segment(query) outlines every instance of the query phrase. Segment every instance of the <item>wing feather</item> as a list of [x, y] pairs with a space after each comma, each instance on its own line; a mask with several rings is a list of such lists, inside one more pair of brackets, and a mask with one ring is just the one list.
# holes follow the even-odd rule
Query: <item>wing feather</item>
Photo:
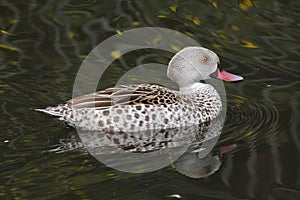
[[100, 91], [72, 99], [67, 102], [74, 108], [86, 108], [105, 109], [111, 106], [116, 105], [130, 105], [145, 104], [152, 105], [157, 104], [157, 105], [173, 103], [177, 103], [179, 100], [179, 98], [176, 91], [170, 90], [160, 86], [154, 85], [145, 84], [143, 85], [127, 85], [129, 86], [121, 85]]

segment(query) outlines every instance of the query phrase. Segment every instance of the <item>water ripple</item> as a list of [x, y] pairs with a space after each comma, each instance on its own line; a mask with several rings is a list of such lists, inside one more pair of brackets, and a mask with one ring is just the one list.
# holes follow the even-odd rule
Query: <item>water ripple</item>
[[[223, 131], [224, 138], [220, 141], [233, 140], [233, 141], [247, 138], [251, 136], [256, 136], [253, 138], [255, 141], [259, 140], [263, 140], [263, 138], [269, 138], [278, 131], [278, 126], [279, 114], [275, 106], [271, 104], [263, 102], [256, 102], [250, 101], [240, 96], [231, 96], [228, 98], [227, 117], [226, 122]], [[264, 132], [264, 137], [258, 136], [257, 133], [260, 132]]]
[[[63, 69], [64, 69], [71, 66], [71, 62], [69, 57], [66, 54], [61, 47], [61, 39], [62, 35], [61, 34], [61, 30], [59, 26], [55, 23], [55, 19], [54, 21], [51, 16], [52, 15], [48, 16], [47, 13], [51, 13], [50, 9], [53, 7], [52, 3], [54, 2], [52, 1], [47, 1], [47, 2], [39, 11], [40, 14], [39, 15], [42, 21], [43, 22], [53, 28], [54, 34], [54, 48], [57, 53], [64, 59], [65, 64]], [[60, 71], [62, 71], [61, 69]]]

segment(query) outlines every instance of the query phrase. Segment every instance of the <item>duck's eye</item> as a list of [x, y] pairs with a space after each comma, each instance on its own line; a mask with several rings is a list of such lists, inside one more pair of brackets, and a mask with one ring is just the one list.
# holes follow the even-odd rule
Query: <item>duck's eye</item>
[[207, 62], [207, 60], [208, 60], [206, 56], [203, 56], [201, 59], [202, 62]]

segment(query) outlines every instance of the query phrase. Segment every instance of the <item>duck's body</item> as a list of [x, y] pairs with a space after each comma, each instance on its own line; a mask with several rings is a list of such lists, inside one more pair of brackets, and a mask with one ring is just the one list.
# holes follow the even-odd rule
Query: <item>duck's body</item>
[[61, 120], [65, 121], [70, 125], [90, 130], [100, 130], [106, 132], [110, 131], [117, 132], [136, 132], [151, 129], [161, 129], [176, 128], [184, 126], [190, 126], [214, 119], [220, 113], [222, 105], [220, 97], [216, 90], [211, 85], [200, 83], [196, 83], [185, 91], [178, 91], [172, 90], [156, 85], [143, 84], [139, 85], [119, 86], [76, 98], [69, 101], [56, 107], [49, 107], [42, 111], [47, 112], [52, 115], [59, 116]]
[[218, 73], [219, 78], [231, 81], [242, 80], [242, 78], [222, 71], [218, 68], [219, 60], [218, 56], [213, 52], [207, 49], [200, 47], [187, 47], [177, 53], [172, 59], [169, 64], [168, 71], [168, 77], [177, 83], [180, 89], [179, 91], [171, 90], [167, 88], [155, 85], [144, 84], [138, 85], [118, 86], [72, 99], [55, 107], [50, 107], [38, 110], [57, 116], [62, 120], [73, 126], [91, 130], [98, 130], [104, 132], [136, 132], [146, 130], [176, 128], [186, 126], [192, 126], [199, 123], [209, 121], [217, 117], [222, 108], [222, 103], [219, 95], [212, 85], [198, 82], [200, 80], [207, 79], [213, 74]]

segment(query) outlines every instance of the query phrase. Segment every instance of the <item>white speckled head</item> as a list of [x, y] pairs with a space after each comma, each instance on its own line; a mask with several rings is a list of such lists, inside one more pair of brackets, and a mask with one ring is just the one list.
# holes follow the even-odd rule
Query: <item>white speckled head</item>
[[187, 47], [179, 51], [171, 60], [168, 67], [167, 74], [170, 79], [174, 81], [178, 84], [180, 88], [187, 87], [195, 83], [205, 79], [209, 79], [211, 74], [216, 71], [219, 61], [219, 57], [215, 53], [208, 49], [202, 47], [198, 47]]

